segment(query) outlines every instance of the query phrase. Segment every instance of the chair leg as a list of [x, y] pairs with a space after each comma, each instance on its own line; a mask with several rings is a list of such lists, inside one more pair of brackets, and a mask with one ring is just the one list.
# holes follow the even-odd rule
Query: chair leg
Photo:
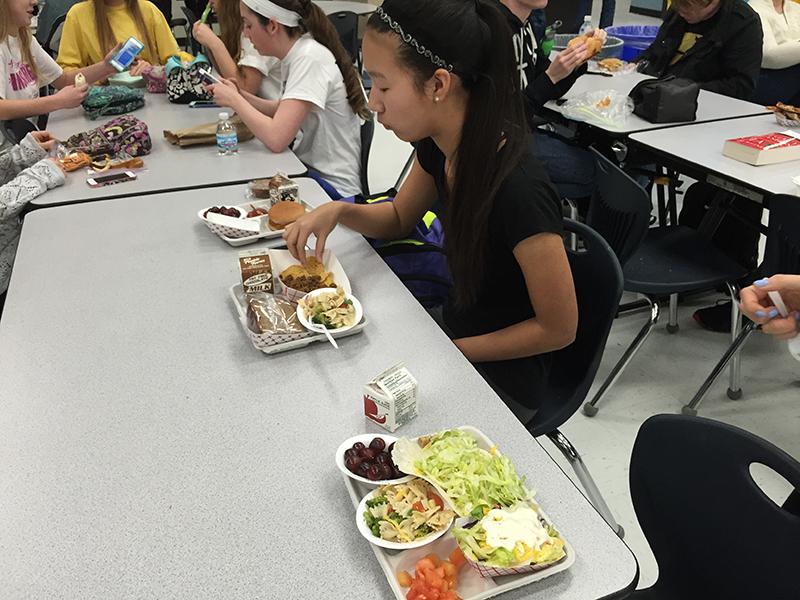
[[561, 432], [556, 429], [546, 435], [558, 448], [570, 463], [592, 504], [608, 524], [617, 534], [620, 538], [624, 538], [624, 530], [617, 522], [590, 474], [577, 450]]
[[[741, 353], [738, 352], [732, 357], [729, 374], [729, 386], [727, 390], [727, 396], [734, 401], [740, 399], [742, 395], [741, 384]], [[741, 327], [741, 316], [739, 308], [738, 297], [739, 287], [734, 283], [727, 283], [728, 288], [732, 303], [731, 318], [731, 340], [733, 344], [740, 333]]]
[[748, 321], [742, 328], [734, 341], [708, 376], [690, 402], [682, 408], [682, 414], [694, 416], [697, 414], [697, 408], [703, 399], [710, 387], [719, 375], [725, 368], [727, 364], [738, 352], [741, 347], [750, 335], [755, 329], [756, 325], [752, 322]]
[[636, 337], [603, 383], [590, 402], [584, 404], [583, 409], [584, 414], [589, 417], [595, 416], [598, 411], [597, 405], [611, 386], [614, 384], [632, 358], [647, 338], [658, 320], [659, 316], [659, 307], [657, 302], [650, 298], [645, 298], [650, 304], [650, 317], [639, 332]]
[[668, 333], [673, 334], [679, 330], [679, 326], [677, 322], [677, 316], [678, 294], [670, 294], [669, 299], [669, 320], [666, 329]]
[[[569, 218], [576, 222], [578, 216], [578, 211], [577, 206], [575, 202], [568, 198], [563, 198], [563, 202], [566, 203], [569, 208]], [[573, 252], [577, 251], [577, 235], [574, 233], [569, 233], [569, 247]]]

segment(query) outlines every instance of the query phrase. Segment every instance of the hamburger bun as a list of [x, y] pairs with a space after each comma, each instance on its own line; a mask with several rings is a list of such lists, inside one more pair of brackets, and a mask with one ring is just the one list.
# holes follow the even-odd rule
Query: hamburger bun
[[305, 209], [300, 203], [292, 201], [282, 201], [275, 204], [269, 211], [269, 227], [274, 230], [282, 230], [288, 225], [292, 223], [305, 213]]
[[592, 36], [588, 37], [585, 35], [580, 35], [568, 41], [567, 48], [573, 47], [582, 43], [586, 44], [589, 57], [590, 58], [600, 52], [604, 43], [604, 41], [599, 37]]

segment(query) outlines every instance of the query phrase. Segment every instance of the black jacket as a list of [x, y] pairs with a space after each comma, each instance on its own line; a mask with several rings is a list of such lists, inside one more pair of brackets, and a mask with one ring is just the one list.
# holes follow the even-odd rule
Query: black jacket
[[759, 76], [762, 54], [762, 27], [757, 13], [741, 0], [721, 0], [719, 11], [710, 19], [709, 28], [690, 50], [674, 65], [670, 65], [689, 25], [676, 11], [669, 10], [653, 44], [640, 55], [638, 71], [659, 77], [671, 74], [701, 83], [701, 88], [732, 97], [749, 100], [753, 93]]
[[586, 71], [586, 64], [580, 67], [555, 85], [545, 72], [551, 63], [542, 50], [540, 40], [536, 39], [532, 25], [530, 20], [523, 22], [504, 5], [498, 2], [499, 9], [505, 14], [511, 30], [518, 73], [520, 78], [519, 83], [520, 89], [524, 91], [527, 102], [526, 108], [529, 116], [533, 113], [538, 113], [547, 101], [559, 98], [571, 88], [578, 76]]

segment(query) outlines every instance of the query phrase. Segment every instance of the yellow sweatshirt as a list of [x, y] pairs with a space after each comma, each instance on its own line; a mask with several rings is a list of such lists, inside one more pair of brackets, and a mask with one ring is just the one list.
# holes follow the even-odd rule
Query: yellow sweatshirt
[[[164, 65], [169, 57], [178, 53], [179, 49], [165, 18], [156, 6], [147, 0], [138, 0], [145, 24], [156, 48], [148, 48], [146, 38], [138, 29], [133, 18], [126, 8], [125, 4], [107, 7], [108, 19], [117, 41], [122, 42], [133, 36], [146, 45], [139, 56], [151, 64]], [[57, 63], [65, 70], [89, 66], [103, 60], [107, 52], [100, 47], [100, 41], [95, 24], [93, 0], [86, 0], [77, 3], [69, 11], [64, 25], [57, 59]]]

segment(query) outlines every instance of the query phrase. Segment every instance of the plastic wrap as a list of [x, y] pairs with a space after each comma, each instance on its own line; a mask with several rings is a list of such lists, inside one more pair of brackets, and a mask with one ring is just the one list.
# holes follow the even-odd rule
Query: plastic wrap
[[577, 121], [582, 121], [614, 127], [621, 127], [625, 125], [628, 117], [633, 111], [633, 100], [626, 95], [614, 90], [600, 90], [585, 93], [570, 99], [563, 105], [562, 110], [564, 116]]

